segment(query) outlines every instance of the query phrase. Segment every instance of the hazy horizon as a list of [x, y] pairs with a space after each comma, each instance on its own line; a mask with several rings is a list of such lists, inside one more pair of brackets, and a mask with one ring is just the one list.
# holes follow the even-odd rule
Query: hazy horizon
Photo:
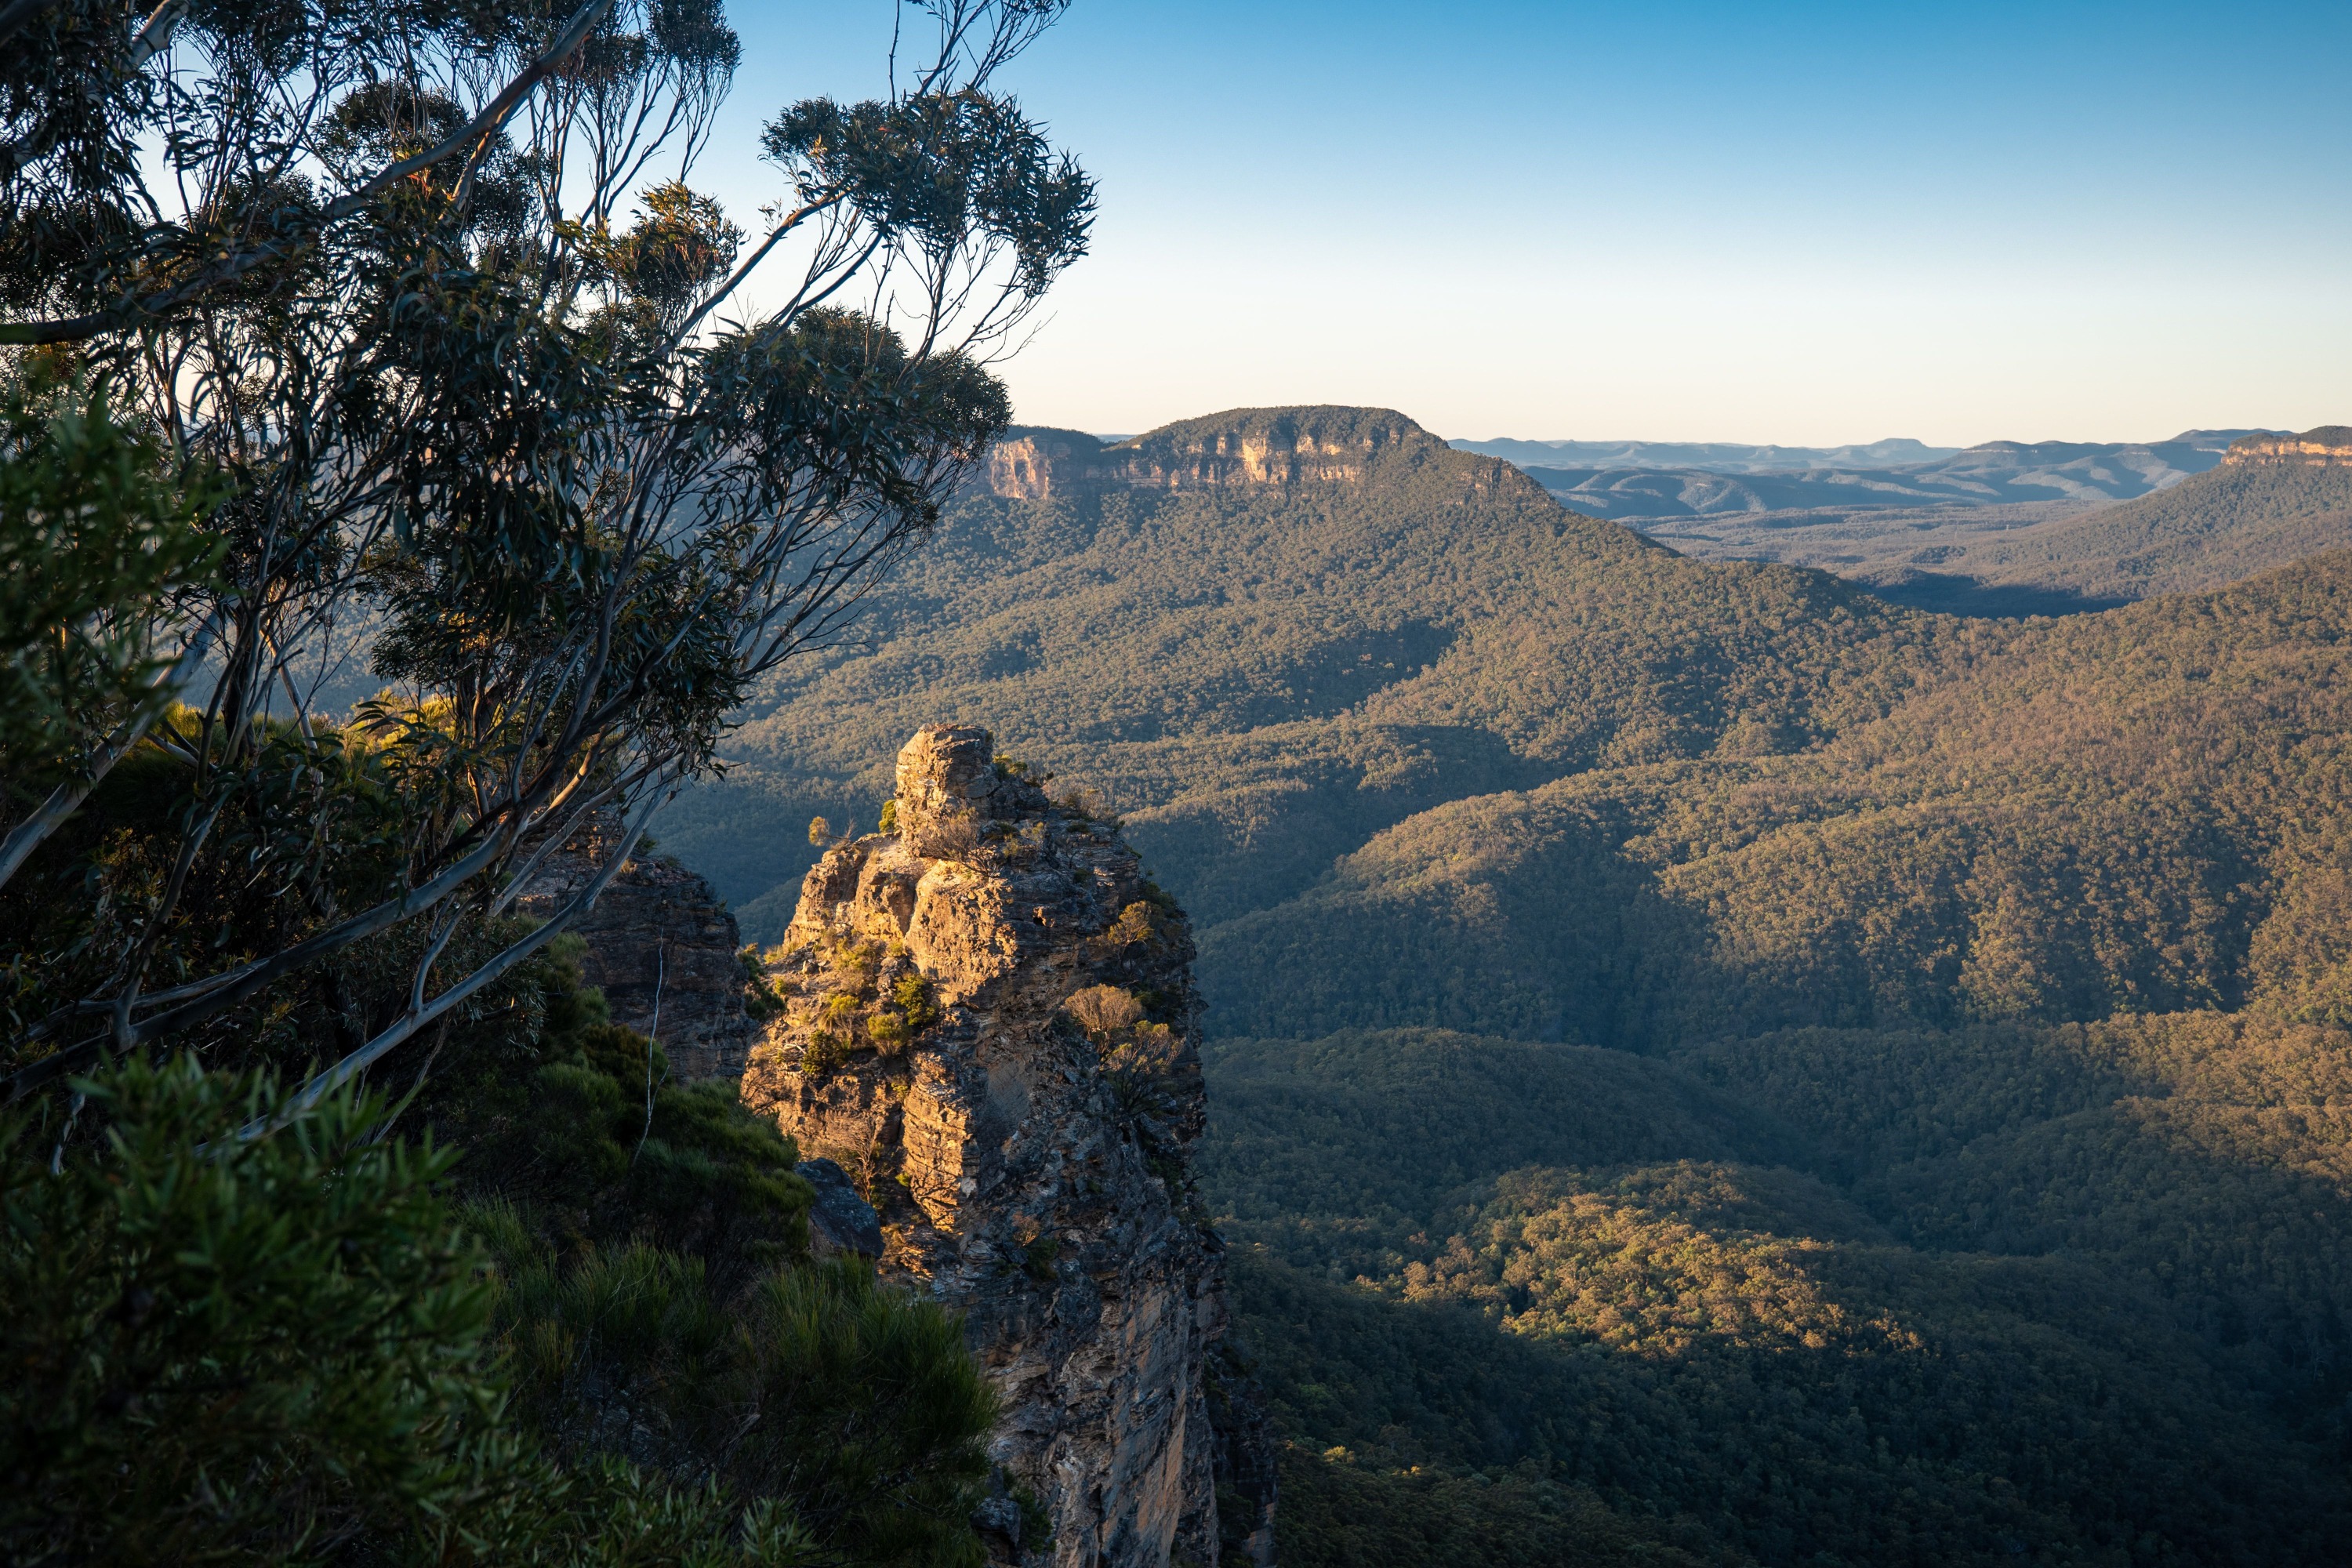
[[[1438, 430], [1416, 417], [1415, 422], [1447, 443], [1548, 445], [1779, 447], [1792, 449], [1830, 450], [1915, 441], [1925, 447], [1959, 451], [2005, 441], [2029, 446], [2069, 444], [2092, 445], [2152, 445], [2170, 442], [2193, 434], [2286, 427], [2246, 425], [2189, 426], [2164, 435], [2139, 435], [2095, 440], [2053, 436], [1988, 435], [1969, 440], [1937, 442], [1900, 433], [1847, 438], [1778, 442], [1702, 435], [1597, 435], [1537, 436], [1499, 432], [1479, 433]], [[1015, 415], [1018, 426], [1073, 430], [1107, 443], [1130, 440], [1160, 426], [1116, 432]], [[1160, 422], [1163, 425], [1229, 412], [1213, 408]], [[1415, 417], [1409, 409], [1396, 409], [1408, 417]], [[2345, 420], [2324, 420], [2320, 424], [2343, 424]]]
[[[1951, 447], [1992, 438], [2129, 441], [2203, 427], [2306, 427], [2352, 417], [2352, 171], [2322, 153], [2352, 134], [2352, 12], [2306, 4], [2249, 5], [2226, 16], [2182, 5], [1654, 6], [1466, 5], [1437, 16], [1394, 5], [1077, 2], [1006, 80], [1101, 182], [1094, 250], [1058, 286], [1030, 344], [1003, 367], [1023, 423], [1139, 430], [1229, 407], [1326, 403], [1397, 407], [1433, 431], [1647, 429], [1754, 444], [1832, 446], [1870, 428]], [[875, 0], [835, 8], [734, 7], [746, 48], [737, 89], [697, 179], [750, 228], [779, 184], [756, 156], [759, 125], [793, 98], [881, 92], [893, 7]]]

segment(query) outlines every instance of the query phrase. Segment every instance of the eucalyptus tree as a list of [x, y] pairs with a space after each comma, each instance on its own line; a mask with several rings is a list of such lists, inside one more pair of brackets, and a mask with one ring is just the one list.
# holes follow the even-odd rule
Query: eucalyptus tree
[[[218, 1059], [321, 1056], [320, 1094], [433, 1025], [481, 1007], [608, 882], [659, 803], [700, 773], [753, 682], [839, 635], [858, 600], [923, 533], [1010, 415], [990, 365], [1088, 237], [1094, 185], [995, 83], [1067, 0], [919, 0], [901, 6], [880, 97], [781, 105], [761, 140], [778, 193], [749, 234], [691, 183], [740, 58], [719, 0], [173, 0], [139, 15], [114, 0], [0, 5], [0, 326], [14, 386], [0, 521], [40, 586], [6, 598], [5, 847], [11, 1099], [110, 1051], [169, 1040]], [[513, 899], [551, 854], [586, 844], [599, 871], [543, 924], [513, 919]], [[384, 688], [345, 717], [314, 710], [321, 657], [359, 647]], [[100, 447], [122, 477], [101, 495], [65, 453]]]

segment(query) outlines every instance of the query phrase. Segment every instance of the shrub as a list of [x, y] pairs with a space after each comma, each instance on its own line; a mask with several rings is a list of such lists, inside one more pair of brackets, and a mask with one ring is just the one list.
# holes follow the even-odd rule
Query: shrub
[[741, 948], [738, 955], [745, 984], [745, 1007], [747, 1015], [754, 1024], [762, 1023], [782, 1014], [786, 1006], [785, 996], [768, 971], [767, 961], [756, 943]]
[[747, 1308], [735, 1341], [750, 1409], [729, 1416], [744, 1431], [730, 1471], [743, 1490], [790, 1495], [819, 1539], [859, 1562], [980, 1565], [985, 1557], [968, 1521], [991, 1469], [983, 1445], [998, 1414], [993, 1392], [964, 1348], [962, 1323], [927, 1301], [879, 1286], [862, 1260], [836, 1259], [770, 1276]]
[[929, 826], [915, 847], [916, 852], [926, 858], [949, 860], [965, 864], [977, 864], [982, 852], [982, 838], [978, 818], [968, 811], [940, 816]]
[[851, 1054], [848, 1043], [839, 1035], [830, 1029], [818, 1029], [812, 1032], [803, 1055], [801, 1069], [805, 1077], [822, 1079], [846, 1063]]
[[1147, 901], [1139, 900], [1127, 905], [1114, 922], [1105, 931], [1100, 941], [1107, 947], [1118, 948], [1151, 940], [1158, 932], [1152, 915], [1153, 905]]
[[911, 973], [901, 977], [893, 987], [892, 998], [898, 1010], [904, 1015], [909, 1027], [918, 1030], [937, 1023], [942, 1016], [932, 982], [919, 973]]
[[454, 1156], [386, 1139], [384, 1102], [345, 1089], [268, 1136], [243, 1138], [239, 1128], [289, 1116], [289, 1102], [266, 1076], [210, 1074], [184, 1056], [158, 1066], [135, 1058], [79, 1085], [90, 1113], [110, 1121], [104, 1142], [43, 1157], [23, 1116], [0, 1125], [0, 1350], [8, 1370], [0, 1389], [0, 1533], [10, 1559], [173, 1563], [217, 1554], [276, 1562], [354, 1531], [402, 1532], [486, 1503], [519, 1461], [498, 1430], [499, 1393], [478, 1352], [491, 1305], [475, 1252], [436, 1189]]
[[1061, 1005], [1089, 1036], [1100, 1042], [1143, 1018], [1143, 1009], [1131, 994], [1117, 986], [1100, 984], [1077, 991]]
[[1104, 1055], [1103, 1065], [1121, 1110], [1130, 1114], [1158, 1111], [1165, 1102], [1170, 1080], [1181, 1057], [1181, 1045], [1171, 1026], [1164, 1024], [1142, 1023], [1135, 1026], [1130, 1036]]

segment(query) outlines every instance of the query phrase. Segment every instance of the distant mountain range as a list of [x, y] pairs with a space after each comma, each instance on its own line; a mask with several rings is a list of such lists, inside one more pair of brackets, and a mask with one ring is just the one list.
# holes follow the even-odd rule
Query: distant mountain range
[[1934, 448], [1908, 438], [1831, 448], [1632, 442], [1454, 441], [1453, 447], [1511, 460], [1569, 505], [1590, 514], [1621, 521], [1794, 510], [1978, 507], [2037, 502], [2095, 506], [2151, 494], [2216, 467], [2231, 442], [2256, 431], [2193, 430], [2154, 443], [1990, 442], [1963, 449]]
[[2078, 453], [2159, 446], [2185, 446], [2219, 456], [2234, 439], [2262, 431], [2248, 429], [2187, 430], [2162, 443], [1990, 442], [1966, 448], [1930, 446], [1912, 438], [1893, 438], [1832, 447], [1794, 447], [1742, 443], [1488, 439], [1454, 439], [1453, 447], [1499, 457], [1523, 468], [1530, 465], [1558, 468], [1683, 468], [1738, 475], [1806, 473], [1812, 470], [1901, 468], [1937, 463], [1969, 452], [2020, 447], [2046, 452], [2069, 449]]
[[2221, 465], [2157, 493], [2016, 531], [1984, 534], [1958, 546], [1914, 551], [1911, 562], [1927, 570], [1898, 574], [1872, 584], [1883, 593], [1926, 608], [1965, 608], [1965, 599], [2004, 589], [2071, 595], [2085, 607], [2223, 586], [2263, 570], [2352, 543], [2352, 428], [2327, 426], [2293, 436], [2253, 435], [2232, 445]]
[[1728, 474], [1800, 473], [1819, 468], [1887, 468], [1930, 462], [1956, 455], [1961, 448], [1930, 447], [1915, 439], [1898, 438], [1831, 447], [1812, 447], [1700, 442], [1533, 440], [1498, 438], [1485, 440], [1458, 439], [1448, 443], [1456, 448], [1500, 458], [1518, 465], [1569, 469], [1695, 469]]

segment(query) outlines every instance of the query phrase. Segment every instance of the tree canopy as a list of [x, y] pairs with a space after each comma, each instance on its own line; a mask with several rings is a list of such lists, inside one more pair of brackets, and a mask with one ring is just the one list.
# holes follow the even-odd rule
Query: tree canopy
[[[741, 54], [719, 0], [279, 2], [25, 0], [0, 7], [0, 1005], [5, 1455], [0, 1538], [12, 1560], [972, 1563], [992, 1399], [950, 1318], [877, 1283], [864, 1264], [810, 1258], [795, 1150], [719, 1086], [674, 1084], [657, 1045], [606, 1021], [562, 934], [715, 750], [751, 685], [833, 642], [864, 594], [924, 537], [1010, 414], [991, 364], [1088, 238], [1094, 185], [995, 83], [1058, 16], [1063, 0], [913, 0], [880, 97], [776, 104], [762, 144], [778, 192], [751, 233], [691, 182]], [[555, 856], [586, 857], [594, 873], [541, 919], [516, 902]]]

